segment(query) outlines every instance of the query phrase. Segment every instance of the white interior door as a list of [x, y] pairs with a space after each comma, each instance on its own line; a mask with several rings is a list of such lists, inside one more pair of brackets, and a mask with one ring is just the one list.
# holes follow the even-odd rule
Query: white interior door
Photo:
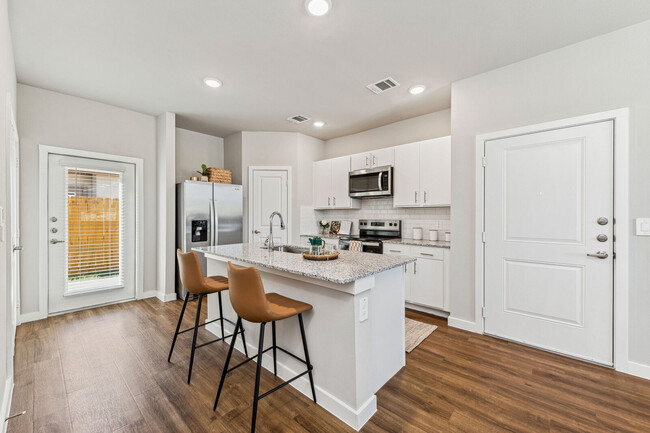
[[613, 365], [613, 122], [609, 121], [486, 142], [485, 199], [485, 332], [491, 334], [606, 365]]
[[126, 300], [135, 298], [135, 250], [136, 242], [135, 187], [135, 165], [127, 163], [50, 154], [48, 164], [48, 275], [49, 313], [55, 313]]
[[253, 190], [248, 192], [252, 198], [252, 205], [250, 210], [252, 217], [252, 238], [255, 243], [263, 243], [268, 238], [270, 231], [269, 217], [275, 211], [280, 212], [284, 219], [286, 230], [281, 230], [280, 225], [280, 219], [274, 216], [273, 223], [273, 236], [275, 245], [279, 245], [288, 243], [288, 234], [290, 229], [288, 225], [289, 212], [288, 193], [288, 171], [285, 169], [274, 170], [270, 169], [253, 169], [252, 174], [252, 181], [250, 184]]

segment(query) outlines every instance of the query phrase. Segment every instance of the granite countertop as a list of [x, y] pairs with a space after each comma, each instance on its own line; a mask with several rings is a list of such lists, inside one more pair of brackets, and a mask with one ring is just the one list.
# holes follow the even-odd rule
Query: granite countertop
[[256, 244], [248, 243], [246, 244], [239, 244], [194, 248], [195, 251], [205, 253], [208, 257], [212, 255], [235, 260], [259, 266], [339, 284], [347, 284], [366, 277], [413, 262], [416, 259], [406, 256], [394, 256], [345, 251], [341, 251], [338, 259], [330, 261], [311, 261], [303, 259], [301, 254], [289, 253], [277, 251], [270, 252]]
[[451, 242], [445, 241], [433, 241], [424, 239], [422, 240], [418, 240], [403, 238], [399, 239], [394, 239], [384, 241], [384, 243], [389, 244], [399, 244], [417, 246], [422, 246], [444, 248], [451, 248]]

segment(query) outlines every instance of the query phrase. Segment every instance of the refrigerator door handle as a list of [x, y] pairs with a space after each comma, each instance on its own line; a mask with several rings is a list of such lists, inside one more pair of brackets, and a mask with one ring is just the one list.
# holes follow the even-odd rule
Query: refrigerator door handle
[[218, 245], [219, 238], [218, 240], [219, 221], [218, 210], [216, 200], [212, 200], [213, 214], [214, 227], [213, 232], [213, 238], [214, 240], [213, 245], [216, 246]]
[[209, 236], [208, 243], [209, 241], [209, 246], [214, 246], [214, 233], [215, 227], [214, 222], [213, 201], [214, 200], [209, 200]]

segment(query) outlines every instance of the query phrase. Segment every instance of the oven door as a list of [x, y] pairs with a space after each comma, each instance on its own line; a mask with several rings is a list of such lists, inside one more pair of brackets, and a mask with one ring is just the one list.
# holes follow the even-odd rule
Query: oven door
[[383, 243], [380, 241], [374, 242], [376, 241], [364, 241], [362, 244], [362, 251], [368, 253], [383, 254]]
[[349, 174], [349, 197], [365, 197], [388, 196], [392, 196], [392, 166], [384, 166], [375, 168], [351, 171]]

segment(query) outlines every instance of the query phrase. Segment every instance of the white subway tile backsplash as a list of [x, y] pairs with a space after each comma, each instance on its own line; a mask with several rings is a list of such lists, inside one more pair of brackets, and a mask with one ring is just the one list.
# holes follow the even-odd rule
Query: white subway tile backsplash
[[352, 210], [330, 209], [332, 210], [314, 210], [315, 218], [310, 218], [306, 215], [300, 217], [311, 220], [307, 224], [311, 224], [311, 221], [324, 219], [329, 220], [353, 220], [352, 234], [358, 234], [358, 220], [375, 218], [386, 219], [398, 219], [402, 221], [402, 236], [405, 238], [412, 238], [413, 227], [422, 227], [424, 236], [426, 238], [430, 229], [446, 231], [450, 230], [450, 207], [432, 208], [393, 208], [393, 202], [391, 197], [386, 199], [365, 199], [361, 201], [361, 208]]

